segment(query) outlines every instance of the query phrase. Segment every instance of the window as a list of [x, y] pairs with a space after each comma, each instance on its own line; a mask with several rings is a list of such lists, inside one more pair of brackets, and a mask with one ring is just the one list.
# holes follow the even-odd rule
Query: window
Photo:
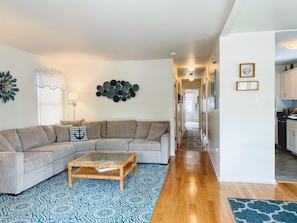
[[53, 90], [48, 87], [44, 87], [46, 88], [37, 88], [38, 94], [38, 124], [43, 125], [55, 124], [61, 122], [59, 121], [63, 119], [63, 92], [62, 90], [57, 88]]
[[63, 98], [65, 87], [64, 79], [62, 75], [54, 72], [37, 70], [36, 74], [37, 100], [38, 106], [38, 124], [43, 125], [55, 124], [60, 122], [63, 118]]
[[193, 96], [194, 98], [193, 92], [185, 92], [185, 111], [188, 112], [193, 112]]

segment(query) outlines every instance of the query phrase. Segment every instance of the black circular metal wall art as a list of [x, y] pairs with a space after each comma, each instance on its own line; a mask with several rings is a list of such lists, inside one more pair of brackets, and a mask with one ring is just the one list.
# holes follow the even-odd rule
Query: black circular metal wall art
[[132, 98], [136, 96], [136, 91], [138, 91], [140, 87], [136, 84], [131, 85], [128, 81], [112, 80], [110, 82], [106, 81], [101, 85], [98, 85], [97, 88], [96, 96], [98, 97], [103, 96], [113, 100], [114, 102], [125, 101]]
[[16, 92], [20, 91], [19, 90], [16, 83], [17, 79], [12, 77], [12, 76], [9, 71], [7, 72], [8, 73], [0, 72], [0, 100], [1, 100], [5, 103], [10, 100], [14, 100], [15, 98]]

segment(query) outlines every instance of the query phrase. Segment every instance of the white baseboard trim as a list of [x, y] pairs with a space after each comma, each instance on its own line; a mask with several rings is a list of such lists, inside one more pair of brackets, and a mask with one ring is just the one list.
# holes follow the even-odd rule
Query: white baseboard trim
[[220, 183], [247, 183], [264, 184], [277, 184], [276, 180], [274, 179], [268, 180], [270, 179], [249, 179], [233, 178], [220, 178], [218, 179]]

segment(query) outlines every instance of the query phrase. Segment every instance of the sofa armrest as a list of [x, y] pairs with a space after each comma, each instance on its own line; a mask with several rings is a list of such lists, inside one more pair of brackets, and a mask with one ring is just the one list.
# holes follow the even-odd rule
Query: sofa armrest
[[24, 153], [22, 152], [0, 152], [0, 192], [3, 193], [18, 194], [23, 191], [22, 190], [23, 186], [24, 166]]
[[168, 132], [166, 133], [164, 133], [161, 137], [161, 142], [160, 140], [161, 146], [160, 144], [161, 150], [161, 163], [166, 164], [168, 163], [170, 154], [170, 133]]

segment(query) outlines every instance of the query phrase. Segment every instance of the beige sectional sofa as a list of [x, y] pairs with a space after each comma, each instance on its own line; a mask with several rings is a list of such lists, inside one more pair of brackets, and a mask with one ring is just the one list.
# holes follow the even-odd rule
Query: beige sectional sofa
[[68, 162], [86, 153], [93, 151], [117, 151], [136, 152], [138, 163], [154, 163], [167, 164], [169, 159], [170, 147], [169, 121], [137, 121], [133, 120], [121, 121], [105, 121], [85, 122], [83, 120], [72, 122], [62, 122], [58, 125], [36, 126], [25, 128], [4, 130], [0, 131], [0, 193], [18, 194], [25, 190], [46, 179], [67, 169]]

